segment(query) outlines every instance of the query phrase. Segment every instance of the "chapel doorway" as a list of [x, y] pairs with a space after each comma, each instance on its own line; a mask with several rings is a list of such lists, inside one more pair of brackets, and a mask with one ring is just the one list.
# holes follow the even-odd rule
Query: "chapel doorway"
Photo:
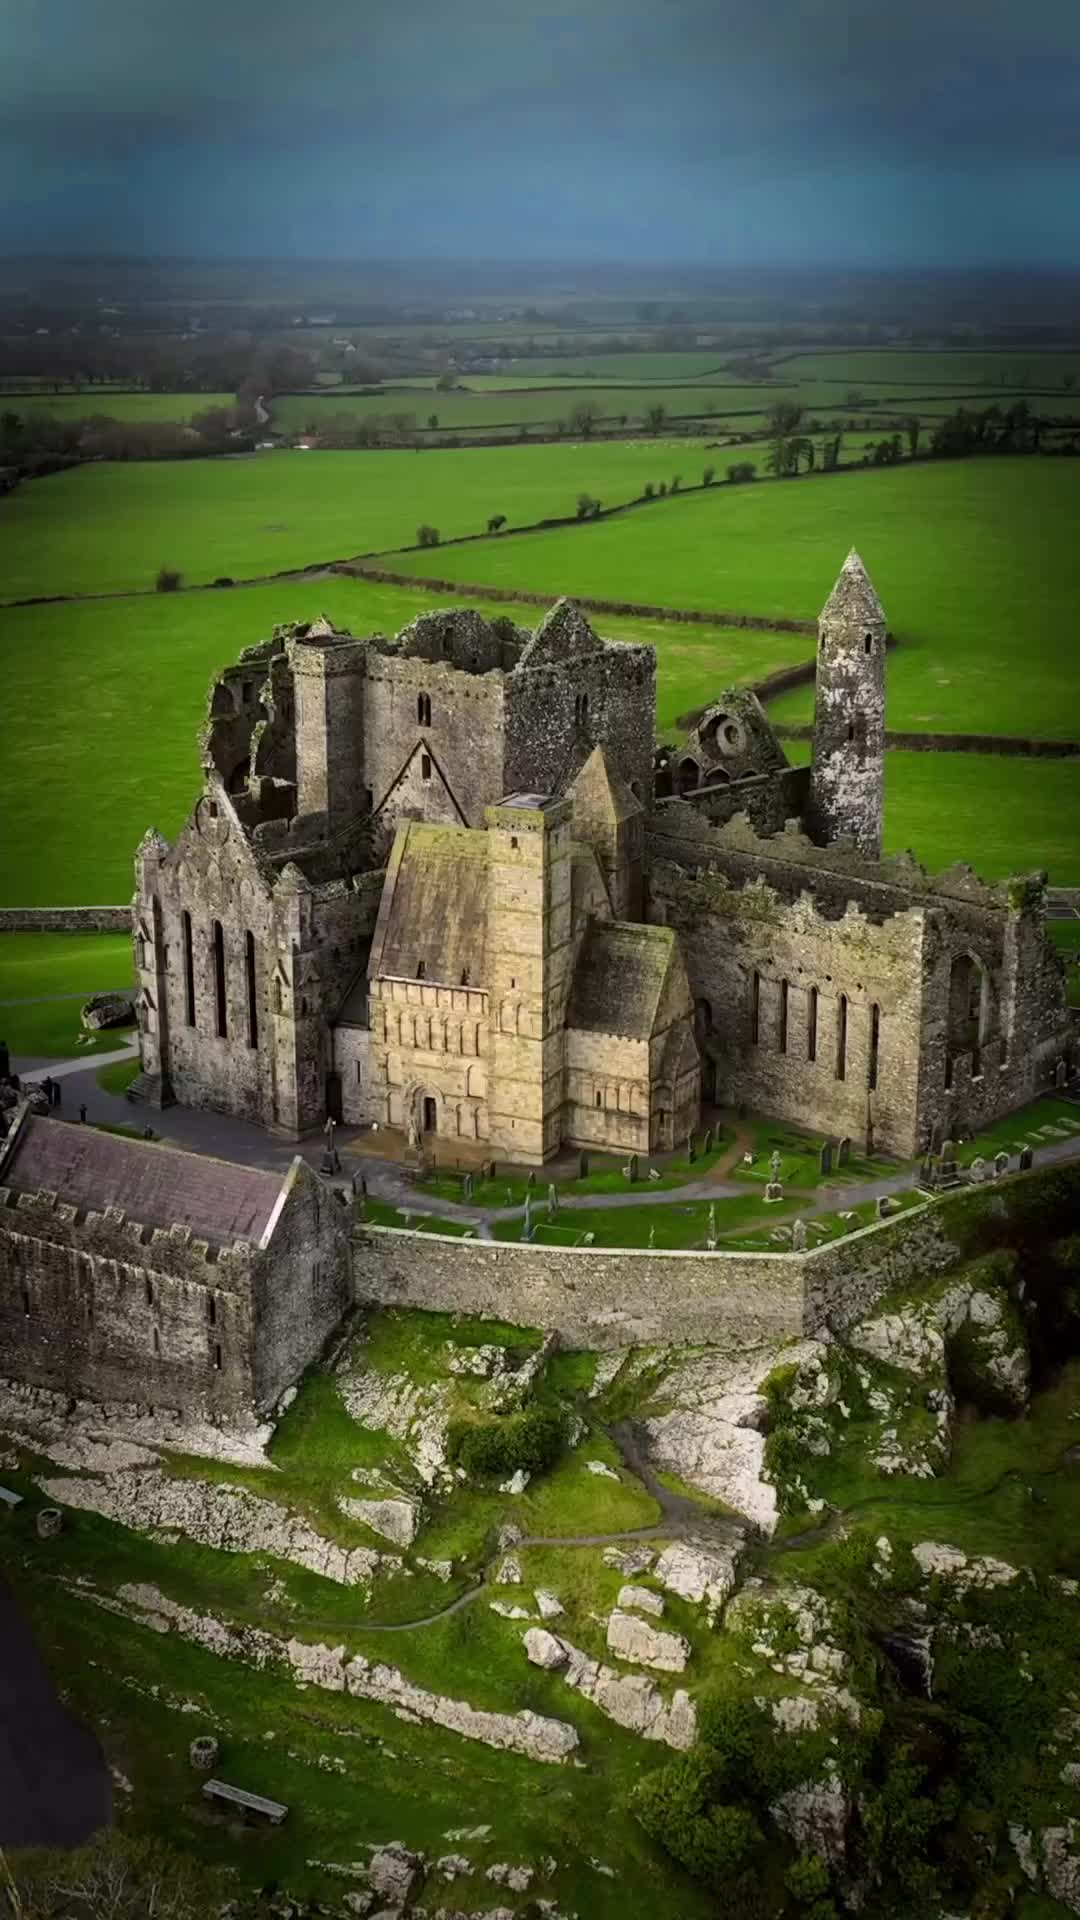
[[430, 1096], [424, 1096], [422, 1100], [422, 1132], [427, 1133], [435, 1133], [437, 1129], [437, 1121], [436, 1100]]

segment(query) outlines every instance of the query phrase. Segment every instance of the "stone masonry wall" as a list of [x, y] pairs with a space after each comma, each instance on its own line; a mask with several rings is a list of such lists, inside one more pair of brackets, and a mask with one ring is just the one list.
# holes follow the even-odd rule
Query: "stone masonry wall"
[[0, 932], [104, 932], [125, 934], [131, 931], [131, 905], [111, 906], [19, 907], [0, 908]]
[[268, 1246], [256, 1266], [254, 1281], [254, 1400], [259, 1411], [269, 1411], [281, 1394], [318, 1355], [350, 1307], [352, 1292], [349, 1215], [334, 1191], [300, 1161], [293, 1161], [281, 1209]]
[[562, 664], [557, 662], [517, 670], [507, 678], [506, 759], [504, 792], [523, 791], [551, 793], [563, 790], [596, 745], [602, 745], [612, 768], [648, 808], [652, 799], [655, 697], [655, 654], [650, 646], [610, 644]]

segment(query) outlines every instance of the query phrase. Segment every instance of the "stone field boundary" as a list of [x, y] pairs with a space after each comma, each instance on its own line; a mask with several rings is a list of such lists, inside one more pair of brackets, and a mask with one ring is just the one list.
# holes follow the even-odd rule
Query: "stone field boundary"
[[132, 911], [130, 905], [108, 905], [100, 906], [0, 907], [0, 932], [92, 932], [131, 933]]

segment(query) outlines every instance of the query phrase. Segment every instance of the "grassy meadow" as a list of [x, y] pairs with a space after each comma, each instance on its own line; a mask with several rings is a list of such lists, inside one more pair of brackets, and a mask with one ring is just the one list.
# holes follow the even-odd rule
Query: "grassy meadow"
[[393, 452], [277, 452], [191, 461], [101, 463], [35, 480], [0, 500], [0, 591], [5, 600], [64, 593], [115, 593], [152, 587], [160, 565], [178, 568], [187, 584], [209, 583], [218, 577], [248, 578], [331, 559], [400, 548], [414, 542], [418, 525], [431, 522], [446, 537], [483, 533], [491, 516], [501, 513], [514, 525], [573, 513], [582, 490], [611, 506], [640, 495], [647, 481], [656, 484], [680, 473], [686, 485], [698, 483], [706, 463], [723, 472], [720, 457], [697, 442], [649, 440]]
[[2, 408], [22, 414], [46, 413], [64, 419], [107, 417], [117, 420], [143, 422], [183, 421], [212, 407], [233, 408], [236, 396], [229, 393], [153, 393], [96, 387], [75, 392], [0, 394]]
[[[726, 485], [685, 499], [663, 500], [606, 522], [480, 543], [439, 555], [439, 574], [492, 585], [631, 598], [684, 607], [739, 609], [766, 615], [816, 616], [851, 545], [859, 547], [901, 645], [889, 661], [888, 723], [895, 728], [1023, 733], [1047, 739], [1080, 737], [1080, 686], [1070, 644], [1080, 592], [1080, 554], [1073, 533], [1080, 507], [1080, 473], [1074, 463], [998, 459], [920, 465], [735, 488]], [[393, 563], [420, 576], [432, 570], [429, 556], [415, 553]], [[799, 718], [805, 717], [805, 697], [791, 698]]]
[[421, 429], [434, 414], [441, 429], [460, 427], [498, 427], [522, 423], [549, 430], [558, 420], [568, 420], [575, 407], [590, 404], [604, 421], [644, 422], [648, 409], [659, 404], [673, 417], [737, 416], [766, 408], [786, 391], [759, 385], [698, 386], [629, 384], [534, 386], [470, 391], [467, 378], [462, 388], [449, 392], [410, 388], [391, 388], [373, 393], [341, 393], [331, 388], [321, 395], [301, 393], [279, 396], [273, 403], [274, 426], [294, 433], [334, 413], [349, 412], [361, 417], [412, 413]]

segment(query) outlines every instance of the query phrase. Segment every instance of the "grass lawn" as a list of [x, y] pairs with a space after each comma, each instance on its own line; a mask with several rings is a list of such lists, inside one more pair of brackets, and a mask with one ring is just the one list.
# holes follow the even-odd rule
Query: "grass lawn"
[[22, 415], [45, 412], [64, 419], [104, 417], [125, 421], [150, 422], [183, 421], [210, 408], [234, 408], [235, 394], [219, 393], [156, 393], [112, 391], [106, 388], [83, 391], [78, 393], [42, 394], [38, 396], [2, 396], [6, 409]]
[[[0, 842], [0, 903], [28, 905], [125, 900], [131, 896], [133, 852], [148, 824], [171, 837], [180, 827], [199, 789], [198, 739], [209, 681], [245, 647], [268, 636], [276, 622], [324, 613], [352, 631], [393, 633], [432, 605], [453, 603], [456, 596], [335, 577], [236, 590], [9, 609], [0, 614], [8, 725], [6, 811]], [[811, 636], [599, 617], [596, 624], [609, 637], [650, 641], [658, 649], [658, 716], [661, 733], [674, 735], [676, 718], [730, 684], [749, 682], [813, 652]], [[490, 602], [486, 610], [535, 626], [543, 610]], [[50, 687], [48, 725], [42, 723], [41, 684]], [[476, 456], [462, 453], [464, 467]]]
[[129, 1061], [116, 1062], [98, 1069], [96, 1079], [98, 1086], [105, 1092], [119, 1096], [123, 1094], [140, 1072], [140, 1063], [137, 1056]]
[[409, 1229], [413, 1231], [460, 1236], [471, 1230], [467, 1222], [442, 1218], [423, 1210], [423, 1200], [419, 1197], [415, 1208], [406, 1220], [406, 1209], [399, 1208], [369, 1196], [364, 1202], [360, 1218], [373, 1225]]
[[[0, 501], [0, 578], [5, 598], [150, 589], [161, 565], [177, 568], [187, 583], [208, 583], [221, 576], [244, 579], [327, 560], [400, 548], [412, 542], [419, 524], [433, 523], [445, 537], [483, 532], [490, 516], [503, 512], [514, 526], [574, 513], [578, 494], [584, 490], [611, 506], [639, 495], [647, 481], [669, 480], [678, 472], [689, 487], [716, 458], [695, 441], [646, 440], [489, 448], [347, 453], [280, 450], [256, 455], [180, 461], [102, 463], [58, 473], [17, 489]], [[636, 598], [664, 601], [656, 592]]]
[[1003, 1149], [1014, 1155], [1026, 1144], [1035, 1147], [1052, 1144], [1080, 1133], [1080, 1105], [1047, 1096], [1003, 1119], [975, 1137], [958, 1145], [955, 1157], [961, 1165], [968, 1165], [976, 1157], [990, 1158]]
[[749, 1166], [740, 1161], [732, 1170], [730, 1178], [751, 1183], [766, 1183], [772, 1178], [771, 1165], [774, 1152], [780, 1155], [779, 1179], [785, 1187], [814, 1188], [820, 1185], [842, 1186], [886, 1178], [899, 1171], [901, 1163], [880, 1158], [867, 1158], [853, 1151], [844, 1167], [837, 1165], [834, 1151], [832, 1169], [825, 1175], [820, 1170], [819, 1155], [824, 1136], [804, 1134], [780, 1122], [763, 1117], [751, 1119], [753, 1163]]
[[131, 986], [133, 977], [132, 939], [125, 935], [66, 933], [0, 933], [0, 1004], [47, 995], [90, 993]]
[[[592, 1233], [595, 1246], [648, 1249], [650, 1242], [658, 1249], [703, 1249], [710, 1230], [710, 1214], [714, 1215], [718, 1236], [767, 1221], [770, 1227], [776, 1224], [777, 1216], [790, 1220], [799, 1210], [793, 1202], [766, 1206], [762, 1196], [756, 1193], [747, 1197], [690, 1202], [672, 1201], [621, 1207], [589, 1207], [563, 1211], [554, 1226], [534, 1217], [534, 1243], [540, 1246], [581, 1246], [585, 1234]], [[518, 1220], [492, 1223], [492, 1238], [513, 1243], [521, 1239], [522, 1222]]]
[[1068, 921], [1055, 920], [1048, 922], [1048, 931], [1054, 943], [1065, 959], [1067, 968], [1067, 989], [1070, 1006], [1080, 1007], [1080, 918]]
[[[488, 541], [439, 555], [439, 574], [497, 585], [636, 599], [686, 607], [740, 609], [767, 615], [817, 616], [849, 547], [858, 545], [901, 644], [888, 663], [888, 723], [896, 728], [1024, 733], [1048, 739], [1080, 737], [1080, 682], [1067, 644], [1080, 591], [1080, 550], [1072, 534], [1080, 509], [1080, 462], [997, 459], [921, 464], [743, 488], [723, 486], [579, 528]], [[430, 555], [401, 555], [401, 568], [422, 575], [431, 569]], [[799, 719], [805, 714], [806, 697], [792, 697]], [[776, 718], [792, 717], [778, 701]]]
[[[887, 854], [911, 849], [930, 872], [938, 872], [958, 859], [967, 861], [987, 880], [1000, 880], [1016, 873], [1045, 867], [1053, 883], [1064, 886], [1080, 884], [1080, 759], [1040, 760], [1007, 756], [889, 751], [885, 759], [884, 847]], [[785, 750], [792, 763], [807, 763], [811, 752], [809, 742], [786, 741]]]
[[[693, 1163], [685, 1151], [651, 1157], [639, 1155], [639, 1179], [635, 1189], [622, 1170], [630, 1156], [590, 1154], [590, 1172], [584, 1177], [560, 1178], [554, 1181], [559, 1197], [672, 1189], [703, 1178], [731, 1144], [731, 1131], [713, 1127], [713, 1144], [707, 1155], [701, 1148], [701, 1138]], [[462, 1174], [454, 1172], [438, 1173], [417, 1183], [417, 1194], [482, 1207], [522, 1206], [528, 1193], [534, 1208], [546, 1212], [550, 1180], [543, 1169], [530, 1187], [528, 1177], [509, 1166], [489, 1181], [474, 1175], [471, 1202], [465, 1199]], [[661, 1176], [655, 1181], [649, 1181], [650, 1166]]]
[[[345, 393], [331, 388], [326, 393], [283, 395], [273, 402], [274, 427], [292, 433], [303, 432], [334, 413], [347, 412], [362, 417], [412, 414], [417, 428], [424, 429], [434, 414], [440, 429], [516, 426], [522, 424], [545, 430], [570, 419], [575, 407], [589, 405], [602, 420], [645, 424], [648, 409], [659, 404], [670, 418], [720, 418], [770, 404], [775, 395], [767, 387], [615, 384], [592, 385], [564, 383], [471, 391], [467, 385], [450, 392], [394, 388], [374, 393]], [[662, 467], [657, 477], [667, 477]]]

